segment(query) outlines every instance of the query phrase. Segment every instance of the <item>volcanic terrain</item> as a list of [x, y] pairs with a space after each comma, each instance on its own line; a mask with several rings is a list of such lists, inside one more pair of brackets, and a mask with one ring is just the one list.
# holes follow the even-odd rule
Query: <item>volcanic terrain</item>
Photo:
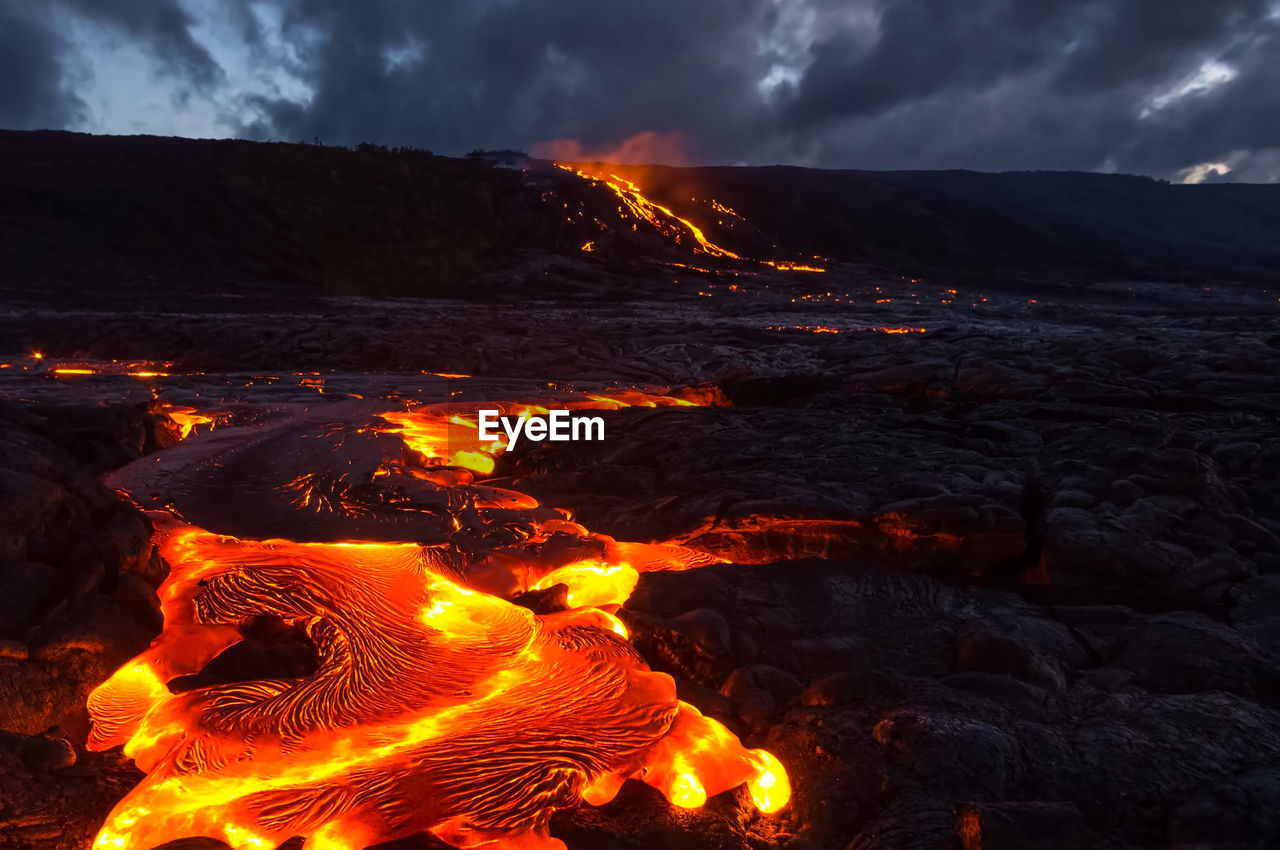
[[[398, 848], [506, 845], [586, 848], [1092, 848], [1267, 847], [1280, 841], [1280, 186], [1179, 186], [1113, 175], [817, 172], [798, 169], [672, 169], [523, 161], [514, 169], [409, 150], [0, 133], [0, 668], [0, 848], [104, 847], [274, 845], [296, 835], [333, 848], [394, 837]], [[562, 406], [604, 417], [603, 442], [522, 442], [508, 453], [476, 446], [468, 417], [486, 403], [511, 413]], [[427, 582], [421, 610], [405, 608], [404, 573]], [[435, 668], [441, 646], [465, 660]]]

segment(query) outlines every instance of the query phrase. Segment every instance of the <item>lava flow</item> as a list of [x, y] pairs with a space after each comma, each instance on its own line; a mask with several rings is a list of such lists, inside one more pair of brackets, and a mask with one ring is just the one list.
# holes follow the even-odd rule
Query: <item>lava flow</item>
[[[636, 218], [644, 221], [679, 245], [686, 235], [693, 239], [693, 253], [701, 253], [721, 259], [744, 260], [742, 256], [709, 240], [702, 229], [688, 219], [677, 214], [671, 209], [648, 198], [636, 183], [606, 168], [589, 171], [581, 164], [570, 164], [557, 162], [556, 166], [592, 183], [598, 183], [608, 187], [621, 201], [624, 209]], [[822, 273], [827, 269], [797, 262], [777, 260], [759, 260], [761, 264], [783, 271]], [[712, 209], [741, 219], [737, 213], [713, 200]], [[582, 250], [594, 250], [594, 242], [587, 242]]]
[[215, 420], [211, 417], [200, 413], [194, 408], [187, 406], [163, 405], [161, 411], [178, 427], [181, 440], [187, 438], [198, 426], [207, 425], [212, 428]]
[[[679, 546], [617, 542], [543, 509], [531, 497], [475, 483], [475, 472], [488, 473], [501, 449], [470, 445], [474, 419], [450, 409], [422, 408], [384, 413], [364, 430], [399, 435], [411, 450], [402, 464], [385, 461], [372, 475], [375, 482], [392, 475], [458, 491], [490, 527], [521, 511], [541, 518], [495, 544], [490, 537], [442, 544], [252, 540], [208, 531], [155, 511], [156, 543], [171, 570], [160, 590], [165, 627], [150, 647], [91, 694], [91, 749], [122, 747], [148, 775], [112, 811], [93, 845], [104, 850], [147, 848], [184, 837], [208, 836], [242, 849], [265, 850], [301, 834], [310, 848], [357, 848], [426, 831], [458, 847], [563, 848], [547, 831], [555, 810], [606, 803], [629, 778], [654, 786], [678, 807], [699, 807], [710, 796], [745, 784], [756, 808], [768, 814], [786, 805], [791, 792], [785, 770], [769, 752], [746, 749], [728, 729], [677, 698], [673, 678], [651, 670], [629, 644], [616, 607], [626, 601], [642, 571], [690, 569], [719, 559]], [[242, 638], [242, 626], [265, 616], [306, 631], [319, 660], [311, 675], [217, 684], [174, 693], [168, 683], [195, 673]], [[689, 403], [636, 393], [578, 398], [565, 407], [598, 408]], [[517, 416], [529, 411], [528, 404], [484, 402]], [[515, 605], [526, 594], [544, 604]]]

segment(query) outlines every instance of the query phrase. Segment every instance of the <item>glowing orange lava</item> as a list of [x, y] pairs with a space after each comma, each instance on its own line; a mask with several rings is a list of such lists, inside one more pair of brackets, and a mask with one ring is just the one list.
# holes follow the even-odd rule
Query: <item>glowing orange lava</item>
[[[555, 810], [609, 802], [627, 779], [643, 780], [680, 807], [699, 807], [711, 796], [744, 784], [755, 807], [766, 814], [785, 806], [791, 794], [787, 774], [776, 758], [762, 750], [749, 750], [725, 727], [677, 698], [672, 677], [651, 670], [627, 642], [627, 629], [616, 613], [645, 571], [692, 569], [721, 559], [679, 545], [628, 543], [591, 532], [562, 516], [537, 522], [531, 536], [489, 549], [410, 543], [256, 541], [214, 534], [157, 512], [155, 541], [171, 570], [160, 590], [165, 629], [147, 649], [90, 695], [91, 750], [120, 746], [147, 775], [110, 813], [93, 846], [99, 850], [133, 850], [195, 835], [216, 838], [238, 849], [268, 850], [294, 836], [307, 836], [306, 847], [354, 849], [427, 831], [458, 847], [563, 848], [547, 831]], [[475, 415], [443, 404], [382, 413], [374, 430], [400, 434], [422, 465], [384, 464], [375, 475], [408, 475], [443, 488], [460, 488], [477, 508], [533, 510], [539, 503], [525, 494], [476, 483], [505, 447], [478, 443]], [[194, 673], [242, 638], [241, 625], [265, 615], [306, 630], [320, 662], [311, 676], [214, 685], [173, 693], [170, 681]], [[626, 391], [577, 396], [558, 405], [578, 409], [691, 405], [677, 398]], [[560, 588], [568, 609], [540, 615], [510, 599]], [[548, 409], [540, 403], [485, 402], [478, 406], [518, 416]]]
[[194, 407], [164, 404], [159, 410], [177, 425], [182, 439], [187, 438], [197, 426], [206, 425], [213, 427], [215, 421], [212, 417], [198, 412]]
[[[607, 168], [596, 168], [578, 163], [572, 164], [557, 162], [556, 166], [585, 180], [607, 186], [622, 202], [622, 208], [636, 218], [644, 221], [680, 245], [685, 235], [692, 237], [694, 251], [722, 259], [743, 260], [742, 256], [709, 240], [701, 228], [688, 219], [677, 214], [673, 210], [646, 197], [639, 185]], [[826, 269], [791, 261], [761, 260], [762, 264], [784, 271], [807, 272], [825, 272]], [[738, 213], [714, 200], [710, 203], [715, 211], [741, 219]], [[587, 243], [582, 250], [591, 250], [592, 243]]]
[[813, 266], [791, 261], [781, 261], [763, 260], [762, 263], [782, 271], [808, 272], [811, 273], [825, 273], [827, 270], [821, 267]]
[[[408, 446], [421, 454], [430, 464], [458, 467], [484, 475], [493, 472], [496, 456], [506, 449], [505, 436], [495, 442], [480, 442], [476, 413], [460, 411], [454, 404], [426, 405], [405, 411], [388, 411], [378, 415], [392, 426], [385, 431], [400, 434]], [[563, 403], [562, 407], [572, 410], [601, 409], [608, 410], [626, 407], [695, 406], [689, 401], [635, 391], [621, 391], [611, 395], [591, 394]], [[524, 418], [549, 413], [549, 407], [539, 403], [495, 402], [490, 405], [503, 415]]]
[[688, 220], [679, 216], [667, 207], [647, 199], [639, 187], [633, 182], [616, 174], [604, 172], [593, 174], [570, 165], [557, 163], [558, 167], [576, 174], [585, 180], [601, 183], [609, 187], [633, 215], [648, 222], [661, 232], [673, 234], [679, 242], [681, 229], [693, 237], [696, 244], [695, 250], [721, 258], [742, 259], [739, 255], [709, 241], [700, 228]]
[[[413, 544], [301, 544], [282, 540], [244, 541], [187, 527], [163, 530], [158, 541], [172, 571], [161, 592], [166, 629], [150, 648], [124, 667], [91, 695], [92, 750], [120, 745], [148, 775], [112, 810], [94, 848], [147, 848], [190, 835], [218, 838], [237, 848], [271, 848], [296, 835], [308, 836], [308, 846], [357, 848], [428, 830], [456, 847], [564, 847], [546, 832], [555, 810], [608, 801], [628, 777], [645, 781], [678, 806], [699, 807], [707, 797], [746, 783], [757, 809], [776, 812], [790, 798], [786, 773], [768, 752], [745, 749], [727, 729], [676, 698], [673, 679], [650, 670], [619, 634], [617, 618], [589, 606], [544, 616], [460, 584], [439, 567], [430, 550]], [[318, 671], [304, 679], [250, 681], [171, 694], [164, 682], [198, 669], [241, 637], [236, 626], [262, 614], [305, 625], [320, 654]]]

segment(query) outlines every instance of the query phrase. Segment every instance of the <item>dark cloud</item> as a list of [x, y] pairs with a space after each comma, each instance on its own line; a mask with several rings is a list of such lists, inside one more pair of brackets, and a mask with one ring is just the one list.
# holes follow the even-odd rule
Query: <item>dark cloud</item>
[[[230, 0], [204, 4], [224, 17], [220, 38], [233, 38], [248, 66], [224, 77], [207, 44], [193, 36], [191, 13], [201, 4], [176, 0], [57, 0], [56, 6], [137, 41], [171, 78], [196, 91], [215, 92], [219, 119], [242, 135], [348, 144], [366, 141], [427, 147], [444, 153], [572, 140], [583, 150], [608, 150], [638, 136], [684, 140], [683, 156], [693, 162], [789, 162], [830, 167], [1015, 169], [1020, 168], [1116, 169], [1171, 177], [1204, 163], [1225, 163], [1231, 177], [1280, 178], [1280, 0], [645, 0]], [[0, 94], [0, 117], [12, 126], [74, 118], [78, 102], [67, 92], [65, 48], [38, 20], [16, 14], [12, 2], [1, 6], [35, 32], [26, 37], [0, 33], [18, 46], [2, 55], [23, 83]], [[238, 91], [226, 81], [245, 78], [291, 81]]]
[[[1139, 122], [1140, 130], [1125, 156], [1125, 162], [1132, 165], [1139, 163], [1154, 171], [1170, 171], [1205, 161], [1225, 161], [1232, 164], [1233, 173], [1242, 178], [1247, 161], [1252, 158], [1275, 164], [1280, 154], [1280, 60], [1280, 17], [1253, 25], [1223, 58], [1235, 71], [1236, 77], [1210, 94], [1200, 97], [1190, 96]], [[1280, 169], [1272, 170], [1270, 180], [1280, 179]]]
[[1166, 0], [1016, 3], [1011, 0], [982, 0], [958, 5], [934, 0], [890, 0], [883, 7], [878, 40], [870, 50], [845, 50], [839, 34], [815, 45], [815, 60], [790, 99], [789, 114], [802, 129], [792, 140], [808, 145], [814, 162], [876, 168], [919, 167], [1114, 169], [1170, 176], [1205, 161], [1275, 161], [1265, 151], [1280, 144], [1280, 99], [1274, 97], [1280, 45], [1275, 4], [1254, 0], [1220, 0], [1212, 3]]
[[1081, 42], [1058, 81], [1060, 88], [1070, 92], [1107, 92], [1137, 84], [1155, 86], [1175, 75], [1186, 72], [1264, 22], [1268, 12], [1269, 0], [1212, 0], [1208, 2], [1157, 0], [1123, 0], [1119, 2], [1093, 4], [1092, 26], [1079, 33]]
[[46, 15], [19, 0], [0, 0], [0, 81], [0, 127], [15, 129], [37, 129], [60, 128], [78, 122], [83, 117], [84, 103], [64, 83], [65, 70], [63, 61], [66, 45], [51, 27]]
[[941, 0], [892, 0], [884, 5], [879, 24], [880, 36], [870, 49], [860, 49], [858, 36], [848, 32], [832, 34], [813, 45], [813, 61], [791, 100], [787, 116], [805, 126], [842, 117], [873, 114], [944, 93], [977, 91], [1056, 59], [1073, 36], [1072, 19], [1082, 4], [1063, 0], [1045, 0], [1033, 4], [999, 0], [974, 0], [958, 3]]
[[628, 0], [448, 0], [427, 4], [301, 0], [287, 8], [283, 36], [307, 44], [308, 76], [315, 95], [304, 110], [289, 102], [258, 102], [267, 126], [283, 136], [347, 143], [363, 140], [417, 144], [455, 153], [476, 146], [528, 145], [547, 138], [576, 137], [593, 146], [647, 131], [663, 132], [682, 129], [713, 158], [738, 141], [731, 136], [756, 122], [755, 25], [769, 5], [768, 0], [650, 0], [641, 4]]

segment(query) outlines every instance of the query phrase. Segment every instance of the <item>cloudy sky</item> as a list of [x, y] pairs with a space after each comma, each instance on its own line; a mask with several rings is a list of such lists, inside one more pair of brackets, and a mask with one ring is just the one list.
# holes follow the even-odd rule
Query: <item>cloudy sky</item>
[[544, 153], [692, 163], [790, 164], [862, 168], [1080, 169], [1142, 173], [1178, 180], [1280, 181], [1280, 0], [0, 0], [0, 128], [61, 128], [101, 133], [407, 144], [456, 155], [478, 147], [516, 147]]

